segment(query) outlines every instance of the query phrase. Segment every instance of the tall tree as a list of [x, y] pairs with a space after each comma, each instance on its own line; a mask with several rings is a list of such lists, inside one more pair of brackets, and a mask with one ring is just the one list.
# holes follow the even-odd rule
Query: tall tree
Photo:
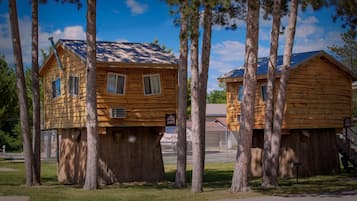
[[96, 87], [96, 0], [87, 0], [87, 30], [86, 34], [87, 40], [87, 74], [86, 95], [87, 121], [86, 125], [87, 129], [87, 157], [86, 170], [85, 183], [83, 188], [88, 190], [93, 189], [97, 189], [98, 185], [97, 177], [98, 171], [98, 145], [97, 122], [97, 110]]
[[243, 100], [241, 104], [241, 116], [242, 122], [239, 129], [238, 142], [237, 155], [235, 163], [234, 172], [232, 179], [231, 192], [248, 191], [248, 175], [251, 157], [251, 148], [254, 120], [254, 107], [256, 87], [256, 72], [258, 57], [258, 44], [259, 22], [260, 0], [249, 0], [248, 5], [247, 19], [246, 21], [247, 25], [245, 51], [245, 62], [244, 66], [245, 68], [243, 80]]
[[[283, 120], [286, 101], [286, 94], [289, 75], [289, 71], [291, 59], [294, 40], [295, 34], [297, 17], [298, 7], [298, 0], [292, 0], [290, 4], [289, 22], [286, 34], [286, 40], [283, 59], [283, 64], [281, 68], [281, 72], [279, 84], [279, 89], [275, 108], [276, 108], [274, 115], [273, 132], [271, 138], [272, 143], [271, 146], [271, 167], [274, 172], [278, 171], [279, 163], [279, 156], [281, 136], [281, 131]], [[271, 175], [272, 184], [277, 186], [277, 179], [278, 173]]]
[[357, 42], [354, 38], [354, 31], [350, 30], [348, 32], [341, 34], [341, 40], [342, 38], [344, 44], [342, 46], [334, 45], [328, 48], [337, 55], [339, 59], [349, 67], [350, 67], [353, 72], [357, 74]]
[[357, 1], [355, 0], [347, 0], [343, 1], [339, 0], [329, 0], [331, 5], [335, 5], [336, 10], [335, 14], [332, 17], [335, 22], [338, 18], [339, 19], [343, 22], [342, 26], [343, 28], [348, 27], [350, 32], [351, 30], [355, 38], [356, 34], [357, 22]]
[[199, 96], [199, 111], [200, 131], [202, 155], [201, 164], [202, 162], [202, 176], [204, 173], [205, 151], [205, 140], [206, 106], [207, 88], [208, 76], [210, 56], [211, 45], [212, 25], [212, 4], [216, 4], [216, 2], [206, 0], [202, 2], [204, 7], [203, 18], [203, 32], [201, 56], [201, 68], [199, 74], [199, 91], [200, 95]]
[[201, 137], [200, 124], [200, 115], [199, 106], [200, 102], [199, 95], [200, 97], [199, 86], [199, 63], [198, 56], [199, 24], [199, 14], [200, 0], [192, 0], [192, 5], [191, 21], [191, 33], [190, 37], [191, 43], [190, 49], [191, 57], [191, 108], [192, 130], [192, 181], [191, 192], [202, 192], [203, 169], [202, 162], [203, 158]]
[[187, 17], [188, 1], [186, 0], [180, 1], [180, 60], [178, 76], [179, 80], [178, 103], [178, 129], [177, 152], [177, 166], [175, 182], [176, 187], [182, 188], [186, 186], [186, 172], [187, 154], [186, 131], [187, 109], [187, 81], [188, 83], [187, 74], [188, 52], [188, 15]]
[[16, 1], [9, 1], [9, 13], [11, 32], [14, 54], [16, 69], [16, 81], [18, 93], [19, 106], [20, 110], [20, 115], [21, 127], [23, 139], [23, 147], [25, 163], [26, 181], [26, 186], [32, 186], [33, 176], [32, 172], [33, 164], [33, 155], [30, 130], [29, 125], [28, 107], [26, 90], [24, 74], [20, 38], [18, 24], [17, 10]]
[[40, 185], [40, 179], [41, 161], [40, 154], [41, 147], [40, 149], [41, 141], [40, 143], [41, 138], [40, 123], [40, 95], [39, 82], [39, 78], [38, 49], [38, 0], [32, 0], [32, 95], [33, 117], [33, 148], [34, 158], [33, 163], [34, 161], [33, 176], [33, 185]]
[[281, 0], [274, 0], [273, 7], [273, 19], [271, 35], [270, 52], [268, 68], [267, 77], [267, 94], [265, 114], [264, 144], [263, 155], [263, 177], [262, 186], [268, 187], [277, 185], [276, 175], [277, 173], [276, 169], [271, 167], [272, 163], [272, 159], [270, 153], [271, 153], [273, 125], [274, 99], [275, 72], [277, 64], [277, 54], [279, 39], [280, 20], [280, 16]]

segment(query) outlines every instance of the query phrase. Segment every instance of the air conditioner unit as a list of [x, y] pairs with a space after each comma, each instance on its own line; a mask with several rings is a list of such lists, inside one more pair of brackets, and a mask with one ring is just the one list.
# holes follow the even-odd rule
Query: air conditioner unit
[[110, 108], [110, 118], [126, 118], [126, 109], [122, 108]]

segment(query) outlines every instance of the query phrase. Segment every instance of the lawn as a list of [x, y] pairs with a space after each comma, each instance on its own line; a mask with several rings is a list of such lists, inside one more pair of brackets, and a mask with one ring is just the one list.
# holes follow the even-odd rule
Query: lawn
[[[52, 162], [44, 162], [42, 165], [42, 186], [38, 187], [28, 188], [24, 186], [24, 164], [4, 161], [0, 161], [0, 168], [10, 168], [16, 171], [0, 171], [0, 196], [11, 195], [21, 195], [30, 196], [31, 200], [42, 201], [47, 200], [51, 201], [62, 200], [109, 200], [123, 200], [127, 201], [144, 200], [170, 200], [174, 201], [195, 200], [214, 200], [232, 198], [239, 198], [257, 196], [268, 194], [280, 195], [306, 193], [326, 193], [353, 190], [357, 190], [357, 172], [346, 173], [342, 173], [338, 175], [330, 175], [310, 177], [310, 178], [299, 179], [299, 184], [295, 184], [295, 179], [280, 179], [280, 186], [276, 189], [260, 189], [260, 178], [250, 180], [253, 191], [246, 193], [233, 194], [229, 192], [229, 188], [232, 174], [233, 163], [217, 163], [207, 164], [204, 180], [204, 193], [196, 194], [192, 194], [189, 188], [185, 189], [175, 189], [174, 186], [175, 165], [166, 165], [166, 181], [158, 183], [128, 183], [106, 186], [102, 186], [99, 190], [93, 191], [88, 191], [82, 190], [80, 186], [67, 185], [63, 185], [57, 182], [56, 177], [56, 163]], [[190, 169], [188, 175], [190, 181]]]

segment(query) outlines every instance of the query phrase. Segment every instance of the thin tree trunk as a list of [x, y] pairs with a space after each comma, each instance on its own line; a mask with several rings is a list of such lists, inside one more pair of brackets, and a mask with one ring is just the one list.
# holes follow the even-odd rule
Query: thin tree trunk
[[29, 126], [28, 106], [24, 74], [22, 57], [20, 37], [18, 25], [18, 20], [17, 13], [16, 2], [16, 0], [9, 1], [9, 14], [11, 31], [13, 47], [16, 69], [16, 78], [17, 90], [19, 102], [20, 116], [21, 128], [23, 140], [23, 148], [25, 163], [26, 182], [26, 186], [32, 186], [33, 176], [32, 177], [33, 159], [33, 153], [32, 149], [31, 136]]
[[273, 20], [271, 36], [270, 53], [268, 70], [267, 79], [267, 94], [265, 116], [264, 144], [263, 157], [263, 177], [262, 186], [266, 187], [273, 186], [277, 186], [277, 180], [275, 180], [270, 176], [274, 175], [276, 170], [271, 167], [272, 162], [271, 161], [271, 148], [272, 144], [271, 137], [273, 130], [273, 121], [274, 103], [274, 99], [275, 71], [277, 64], [277, 53], [279, 40], [280, 18], [280, 12], [281, 0], [274, 0], [273, 11]]
[[186, 133], [187, 97], [187, 71], [188, 49], [188, 34], [187, 36], [188, 29], [187, 14], [186, 14], [188, 6], [186, 1], [181, 2], [180, 7], [180, 60], [178, 76], [179, 80], [178, 103], [178, 129], [177, 152], [177, 168], [175, 182], [176, 187], [181, 188], [186, 187], [186, 175], [187, 153]]
[[33, 112], [33, 150], [34, 154], [33, 183], [35, 185], [40, 185], [41, 156], [40, 155], [41, 138], [40, 123], [40, 101], [39, 78], [38, 54], [38, 0], [32, 0], [32, 90]]
[[200, 132], [199, 105], [200, 104], [199, 99], [200, 92], [199, 91], [199, 78], [198, 55], [198, 49], [199, 27], [199, 7], [200, 1], [196, 0], [193, 3], [193, 10], [191, 20], [191, 46], [190, 48], [191, 56], [191, 102], [192, 134], [192, 184], [191, 191], [196, 193], [198, 192], [202, 192], [203, 188], [202, 187], [203, 174], [202, 173], [202, 153]]
[[205, 9], [203, 15], [204, 20], [203, 23], [203, 34], [201, 58], [201, 69], [199, 79], [200, 104], [199, 106], [200, 118], [199, 116], [200, 122], [200, 127], [201, 134], [200, 132], [202, 155], [202, 174], [204, 173], [205, 159], [205, 139], [206, 107], [207, 85], [210, 55], [211, 45], [212, 22], [212, 9], [209, 4], [210, 3], [205, 2]]
[[259, 0], [250, 0], [248, 3], [247, 24], [245, 58], [245, 68], [243, 82], [243, 101], [241, 104], [241, 119], [239, 131], [237, 154], [232, 182], [231, 191], [236, 192], [240, 191], [244, 192], [249, 190], [248, 185], [248, 172], [250, 171], [251, 147], [254, 123], [254, 109], [256, 86], [256, 75], [258, 48], [259, 19], [259, 12], [260, 4]]
[[86, 34], [87, 38], [87, 84], [86, 91], [87, 97], [86, 96], [87, 107], [87, 121], [86, 125], [87, 129], [87, 157], [86, 172], [85, 183], [83, 188], [88, 190], [91, 189], [97, 189], [98, 185], [97, 177], [98, 169], [98, 146], [97, 123], [97, 116], [96, 83], [96, 0], [87, 0], [87, 30]]
[[292, 0], [290, 7], [290, 14], [289, 23], [287, 31], [286, 42], [284, 52], [283, 65], [281, 71], [280, 84], [278, 93], [277, 97], [276, 110], [274, 116], [274, 124], [273, 126], [271, 154], [272, 162], [271, 168], [274, 169], [275, 175], [271, 175], [272, 181], [277, 180], [278, 175], [279, 161], [279, 156], [281, 136], [281, 131], [283, 120], [286, 101], [286, 94], [289, 74], [289, 70], [292, 52], [293, 46], [296, 27], [297, 14], [298, 10], [298, 0]]

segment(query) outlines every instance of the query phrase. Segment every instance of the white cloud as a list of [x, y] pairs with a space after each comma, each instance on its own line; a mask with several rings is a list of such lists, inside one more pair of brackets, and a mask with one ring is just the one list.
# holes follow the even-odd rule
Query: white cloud
[[306, 38], [310, 36], [316, 36], [320, 35], [325, 32], [324, 31], [323, 28], [321, 28], [315, 25], [303, 24], [302, 25], [298, 25], [296, 31], [296, 38]]
[[244, 59], [244, 53], [245, 47], [244, 43], [242, 43], [238, 41], [223, 41], [223, 42], [213, 45], [212, 48], [213, 53], [218, 55], [221, 61], [235, 61], [242, 60], [243, 57]]
[[[70, 39], [85, 39], [86, 37], [85, 32], [82, 26], [75, 25], [77, 26], [66, 26], [63, 30], [59, 29], [49, 32], [43, 31], [39, 26], [39, 50], [43, 49], [47, 51], [50, 45], [48, 38], [51, 36], [54, 38], [54, 42], [61, 38]], [[11, 41], [10, 26], [8, 16], [7, 14], [1, 14], [0, 17], [4, 23], [0, 24], [0, 53], [5, 55], [5, 58], [8, 63], [14, 63], [13, 50]], [[21, 44], [22, 47], [23, 61], [25, 65], [30, 65], [31, 61], [31, 19], [26, 16], [22, 18], [19, 18], [19, 24]]]
[[[213, 53], [217, 55], [222, 61], [240, 61], [244, 60], [245, 48], [245, 44], [241, 42], [237, 41], [223, 41], [223, 42], [213, 45], [212, 48]], [[263, 46], [259, 46], [258, 55], [259, 57], [268, 55], [270, 49]]]
[[119, 38], [114, 40], [116, 42], [129, 42], [127, 39], [123, 38]]
[[142, 14], [143, 13], [148, 9], [148, 5], [146, 4], [141, 4], [139, 3], [135, 0], [126, 0], [126, 5], [131, 9], [131, 13], [134, 15]]

